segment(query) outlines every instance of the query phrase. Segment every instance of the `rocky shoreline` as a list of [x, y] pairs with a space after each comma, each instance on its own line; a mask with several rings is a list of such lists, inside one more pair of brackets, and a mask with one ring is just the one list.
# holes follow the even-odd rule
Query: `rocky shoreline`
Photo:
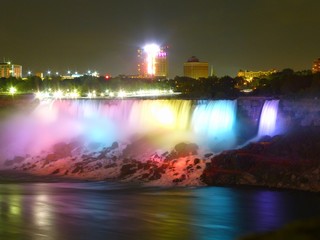
[[210, 153], [202, 153], [198, 146], [192, 143], [179, 143], [170, 151], [157, 151], [151, 150], [139, 153], [135, 152], [141, 143], [123, 144], [115, 142], [111, 146], [95, 151], [90, 150], [78, 142], [56, 144], [51, 151], [43, 152], [37, 156], [16, 157], [4, 162], [4, 168], [12, 170], [41, 176], [62, 177], [66, 179], [97, 180], [114, 180], [124, 182], [137, 182], [145, 185], [164, 186], [253, 186], [284, 189], [291, 189], [316, 192], [320, 192], [320, 131], [313, 129], [304, 129], [300, 131], [295, 131], [289, 134], [272, 137], [266, 137], [256, 142], [251, 143], [240, 149], [225, 151], [217, 155]]
[[206, 169], [201, 177], [202, 181], [208, 185], [242, 185], [257, 186], [286, 189], [291, 189], [320, 192], [320, 138], [319, 130], [313, 129], [303, 129], [284, 135], [276, 136], [272, 138], [268, 137], [263, 138], [259, 142], [251, 143], [241, 149], [226, 151], [212, 158], [210, 162], [206, 164]]
[[135, 182], [148, 185], [161, 186], [194, 186], [205, 185], [199, 180], [205, 166], [205, 160], [199, 159], [197, 153], [198, 147], [194, 144], [189, 144], [183, 143], [177, 144], [171, 152], [148, 152], [141, 154], [139, 159], [135, 157], [135, 145], [123, 145], [116, 142], [110, 146], [98, 151], [90, 151], [78, 142], [73, 142], [68, 144], [62, 143], [56, 144], [50, 152], [43, 152], [37, 156], [15, 157], [3, 163], [3, 168], [10, 170], [41, 176], [62, 177], [66, 179], [91, 180], [95, 181], [108, 180], [114, 180], [124, 182]]

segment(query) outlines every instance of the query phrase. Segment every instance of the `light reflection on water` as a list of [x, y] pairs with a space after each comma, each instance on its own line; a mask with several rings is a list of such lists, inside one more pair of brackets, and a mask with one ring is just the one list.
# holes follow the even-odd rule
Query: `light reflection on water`
[[309, 193], [284, 191], [280, 192], [268, 190], [254, 189], [242, 189], [215, 187], [193, 188], [149, 188], [100, 182], [98, 183], [36, 183], [14, 184], [0, 184], [0, 239], [98, 239], [219, 239], [224, 240], [233, 239], [248, 233], [275, 229], [293, 220], [320, 216], [319, 195]]

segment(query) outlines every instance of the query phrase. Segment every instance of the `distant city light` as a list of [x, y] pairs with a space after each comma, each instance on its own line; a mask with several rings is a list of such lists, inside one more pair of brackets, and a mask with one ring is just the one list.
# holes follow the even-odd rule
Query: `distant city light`
[[120, 90], [117, 95], [119, 98], [123, 98], [127, 96], [127, 94], [124, 90]]
[[147, 73], [151, 75], [154, 75], [156, 72], [156, 58], [160, 52], [160, 46], [159, 46], [156, 44], [147, 44], [143, 49], [146, 53], [147, 54], [146, 58], [147, 66]]
[[[88, 92], [86, 97], [89, 98], [95, 98], [98, 96], [101, 98], [115, 98], [113, 97], [122, 98], [128, 98], [149, 97], [166, 96], [173, 95], [177, 95], [181, 93], [178, 93], [174, 92], [171, 90], [162, 90], [154, 89], [144, 90], [142, 89], [138, 91], [128, 92], [124, 90], [121, 90], [117, 92], [112, 92], [108, 90], [104, 92], [98, 92], [95, 90]], [[77, 90], [75, 88], [72, 92], [69, 89], [64, 92], [60, 90], [54, 92], [53, 93], [51, 89], [48, 89], [48, 91], [35, 93], [35, 97], [41, 100], [48, 99], [68, 99], [72, 98], [73, 99], [80, 98], [81, 96]], [[16, 90], [10, 89], [10, 94], [14, 94]]]
[[91, 92], [90, 92], [87, 94], [88, 98], [95, 98], [96, 96], [96, 91], [94, 90]]
[[10, 87], [9, 92], [12, 96], [13, 95], [17, 92], [17, 89], [14, 87]]
[[40, 92], [40, 91], [36, 93], [35, 96], [37, 98], [41, 100], [43, 99], [50, 98], [50, 94], [47, 92]]
[[74, 89], [73, 92], [67, 94], [67, 97], [74, 98], [79, 98], [80, 96], [80, 95], [76, 89]]
[[148, 53], [149, 54], [156, 54], [160, 52], [160, 46], [156, 44], [149, 44], [144, 47], [144, 51]]
[[53, 97], [56, 98], [60, 99], [64, 97], [62, 96], [64, 96], [62, 91], [60, 90], [57, 91], [53, 93]]
[[90, 75], [94, 77], [99, 77], [99, 73], [96, 71], [95, 71]]

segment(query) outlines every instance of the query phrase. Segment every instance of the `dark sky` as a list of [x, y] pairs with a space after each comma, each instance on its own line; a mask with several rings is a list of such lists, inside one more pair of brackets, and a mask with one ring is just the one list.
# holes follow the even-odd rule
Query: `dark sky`
[[310, 69], [313, 59], [320, 57], [320, 0], [314, 0], [9, 0], [1, 1], [0, 16], [1, 23], [0, 58], [5, 58], [23, 66], [24, 70], [41, 71], [49, 70], [63, 72], [69, 69], [79, 71], [96, 70], [103, 74], [108, 73], [113, 75], [124, 74], [136, 74], [136, 49], [149, 42], [169, 45], [169, 76], [182, 75], [184, 61], [193, 55], [204, 61], [208, 61], [218, 76], [230, 75], [234, 77], [239, 69], [260, 70], [291, 68], [298, 70]]

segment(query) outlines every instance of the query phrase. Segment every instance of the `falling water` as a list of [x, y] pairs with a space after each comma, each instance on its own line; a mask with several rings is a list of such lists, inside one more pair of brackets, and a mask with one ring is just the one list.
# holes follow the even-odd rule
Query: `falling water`
[[201, 104], [196, 107], [193, 113], [192, 118], [192, 128], [197, 137], [202, 139], [202, 141], [207, 142], [211, 148], [215, 146], [215, 148], [222, 149], [227, 149], [235, 145], [235, 130], [236, 110], [237, 106], [236, 101], [224, 100], [219, 101], [208, 101]]
[[260, 119], [258, 134], [257, 136], [260, 137], [268, 135], [269, 136], [274, 136], [276, 133], [276, 123], [278, 110], [279, 100], [267, 100], [269, 101], [265, 101], [261, 114]]
[[148, 139], [158, 148], [165, 147], [172, 147], [181, 141], [190, 142], [206, 145], [214, 150], [228, 149], [234, 146], [234, 140], [236, 108], [236, 101], [227, 100], [209, 101], [174, 100], [59, 100], [44, 101], [28, 116], [23, 119], [12, 120], [8, 125], [4, 134], [8, 140], [8, 146], [4, 146], [6, 151], [15, 155], [29, 154], [33, 155], [47, 149], [60, 142], [69, 142], [75, 139], [88, 143], [99, 143], [101, 147], [109, 146], [115, 141], [132, 141], [133, 136], [137, 137], [150, 136]]

